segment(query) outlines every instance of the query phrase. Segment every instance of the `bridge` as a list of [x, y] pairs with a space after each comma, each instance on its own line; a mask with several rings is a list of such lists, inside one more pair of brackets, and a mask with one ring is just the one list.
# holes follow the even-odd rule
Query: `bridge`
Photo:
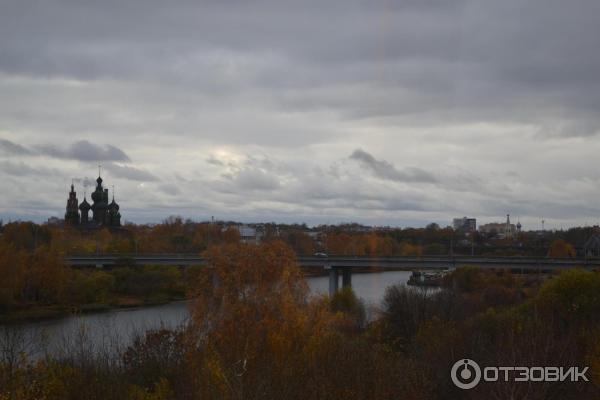
[[[519, 272], [540, 272], [553, 271], [574, 268], [600, 269], [600, 259], [568, 258], [501, 257], [457, 256], [422, 256], [418, 257], [406, 256], [385, 257], [331, 256], [324, 257], [310, 256], [300, 256], [297, 260], [300, 267], [316, 267], [326, 269], [329, 275], [329, 293], [335, 293], [338, 289], [339, 277], [341, 273], [343, 287], [351, 286], [351, 275], [353, 269], [365, 269], [369, 268], [388, 269], [405, 269], [409, 270], [418, 269], [452, 269], [463, 266], [475, 266], [486, 269], [506, 269]], [[99, 268], [120, 265], [154, 265], [177, 266], [203, 266], [207, 264], [206, 259], [196, 254], [96, 254], [67, 256], [66, 263], [71, 266], [76, 267], [94, 266]]]

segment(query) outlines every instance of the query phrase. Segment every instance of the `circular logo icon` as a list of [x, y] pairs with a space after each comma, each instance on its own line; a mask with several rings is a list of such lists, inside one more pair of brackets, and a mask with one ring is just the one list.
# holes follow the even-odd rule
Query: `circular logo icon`
[[451, 370], [451, 378], [453, 382], [458, 388], [466, 390], [474, 388], [480, 382], [481, 376], [481, 370], [478, 364], [474, 361], [470, 359], [461, 359], [454, 364]]

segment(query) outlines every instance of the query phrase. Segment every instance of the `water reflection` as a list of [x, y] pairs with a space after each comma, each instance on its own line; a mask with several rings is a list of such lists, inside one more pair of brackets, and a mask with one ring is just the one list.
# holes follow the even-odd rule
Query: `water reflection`
[[[163, 305], [139, 308], [114, 310], [102, 313], [88, 314], [44, 321], [0, 327], [0, 341], [4, 358], [11, 352], [24, 352], [35, 358], [48, 354], [67, 356], [75, 356], [79, 354], [107, 353], [116, 354], [130, 343], [135, 336], [148, 330], [162, 327], [173, 328], [185, 323], [189, 316], [187, 300]], [[389, 272], [353, 274], [352, 285], [355, 292], [366, 304], [368, 317], [372, 317], [384, 294], [386, 287], [399, 283], [406, 284], [411, 273], [407, 271], [391, 271]], [[313, 294], [328, 294], [328, 277], [311, 277], [306, 279]]]

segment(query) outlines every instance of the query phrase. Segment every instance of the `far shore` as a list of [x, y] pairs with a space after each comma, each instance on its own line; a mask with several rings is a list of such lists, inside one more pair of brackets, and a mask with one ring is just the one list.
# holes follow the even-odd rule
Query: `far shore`
[[[182, 301], [187, 301], [191, 299], [183, 297], [145, 299], [129, 296], [120, 296], [105, 303], [94, 303], [79, 305], [46, 305], [32, 304], [20, 307], [6, 312], [0, 313], [0, 325], [21, 324], [19, 323], [36, 322], [46, 320], [58, 319], [80, 314], [89, 314], [107, 312], [122, 309], [131, 309], [161, 305]], [[312, 269], [307, 269], [303, 271], [303, 277], [323, 277], [328, 275], [328, 271], [321, 268], [316, 268]], [[378, 273], [402, 269], [363, 268], [361, 269], [353, 269], [353, 274]]]
[[107, 312], [122, 309], [131, 309], [161, 305], [183, 301], [188, 301], [189, 299], [181, 297], [177, 297], [166, 299], [157, 299], [147, 300], [128, 297], [124, 299], [117, 299], [117, 301], [110, 303], [95, 303], [80, 305], [31, 305], [0, 314], [0, 325], [7, 325], [41, 321], [46, 320], [58, 319], [80, 314], [89, 314]]

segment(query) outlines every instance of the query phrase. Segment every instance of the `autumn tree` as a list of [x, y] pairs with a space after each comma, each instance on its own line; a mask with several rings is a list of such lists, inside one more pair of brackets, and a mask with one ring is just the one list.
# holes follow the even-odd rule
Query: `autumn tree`
[[203, 223], [197, 225], [192, 237], [192, 241], [193, 245], [201, 251], [206, 250], [209, 246], [217, 244], [222, 241], [222, 233], [221, 229], [218, 225], [209, 223]]
[[0, 243], [0, 275], [3, 279], [0, 279], [0, 310], [7, 309], [22, 298], [27, 276], [27, 264], [29, 256], [23, 250], [17, 251], [13, 245]]
[[228, 244], [232, 244], [239, 243], [240, 241], [240, 234], [239, 230], [232, 226], [229, 226], [228, 228], [224, 230], [223, 235], [223, 242]]
[[33, 256], [28, 273], [27, 290], [32, 299], [44, 303], [50, 304], [59, 302], [63, 300], [71, 272], [70, 268], [64, 264], [64, 259], [62, 254], [54, 250], [44, 247], [37, 250]]
[[415, 245], [412, 244], [407, 242], [402, 242], [400, 248], [400, 255], [405, 256], [421, 256], [422, 254], [422, 250], [421, 246]]
[[4, 243], [11, 244], [17, 249], [33, 252], [37, 247], [50, 244], [52, 235], [50, 229], [46, 226], [42, 226], [35, 224], [32, 222], [15, 222], [4, 225], [2, 234], [0, 238]]
[[576, 257], [576, 252], [573, 246], [564, 240], [562, 239], [557, 239], [552, 243], [548, 252], [548, 257], [553, 258], [572, 258]]
[[192, 314], [195, 330], [199, 334], [195, 368], [201, 381], [198, 385], [201, 398], [255, 398], [256, 393], [263, 393], [262, 398], [290, 398], [291, 393], [304, 393], [303, 382], [309, 370], [306, 357], [318, 357], [320, 344], [330, 335], [331, 315], [325, 302], [309, 300], [307, 286], [296, 263], [294, 251], [280, 241], [257, 246], [237, 244], [214, 247], [206, 252], [209, 267], [199, 279], [196, 291], [197, 298], [192, 309]]
[[536, 300], [538, 311], [549, 317], [550, 319], [571, 325], [576, 322], [579, 323], [600, 324], [600, 274], [582, 269], [575, 269], [561, 272], [559, 276], [549, 281], [543, 285], [538, 294]]
[[285, 238], [286, 242], [290, 245], [295, 252], [300, 255], [313, 255], [316, 249], [316, 245], [313, 239], [307, 234], [303, 232], [299, 231], [292, 231], [287, 234]]

